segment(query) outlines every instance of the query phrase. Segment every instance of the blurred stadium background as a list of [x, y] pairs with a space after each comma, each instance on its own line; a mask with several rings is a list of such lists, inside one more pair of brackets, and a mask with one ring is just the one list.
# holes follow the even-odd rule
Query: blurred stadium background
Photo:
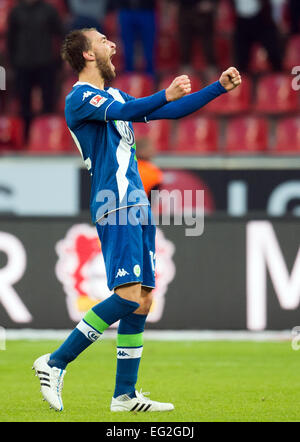
[[[299, 242], [300, 234], [300, 120], [299, 116], [300, 62], [300, 17], [298, 0], [140, 1], [38, 1], [41, 13], [34, 13], [37, 3], [26, 5], [26, 1], [0, 0], [0, 63], [6, 71], [6, 90], [0, 90], [0, 325], [7, 330], [31, 329], [60, 330], [71, 329], [89, 307], [108, 296], [103, 261], [96, 234], [89, 217], [89, 177], [67, 129], [63, 114], [65, 97], [77, 79], [59, 57], [59, 47], [64, 34], [77, 26], [96, 26], [117, 44], [117, 54], [113, 60], [118, 75], [112, 85], [136, 97], [151, 94], [168, 84], [173, 77], [183, 73], [191, 75], [193, 92], [215, 80], [224, 69], [233, 65], [242, 71], [243, 85], [234, 92], [223, 96], [192, 116], [178, 121], [163, 121], [134, 125], [141, 171], [147, 189], [205, 190], [205, 230], [201, 237], [186, 237], [184, 226], [159, 226], [157, 242], [157, 290], [147, 329], [155, 330], [276, 331], [290, 330], [299, 324], [300, 278]], [[172, 212], [196, 210], [197, 202], [193, 199], [176, 202]], [[131, 61], [131, 34], [137, 36]], [[164, 208], [163, 203], [155, 209], [158, 216]]]

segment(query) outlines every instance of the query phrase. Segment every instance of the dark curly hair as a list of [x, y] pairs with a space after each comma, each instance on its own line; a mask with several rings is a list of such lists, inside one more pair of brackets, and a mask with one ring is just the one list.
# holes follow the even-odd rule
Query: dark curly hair
[[89, 31], [93, 31], [97, 29], [94, 28], [83, 28], [85, 29], [73, 30], [66, 36], [61, 49], [61, 55], [63, 59], [69, 63], [73, 70], [79, 74], [84, 68], [86, 64], [86, 62], [83, 56], [83, 52], [85, 52], [91, 49], [91, 44], [89, 39], [85, 32]]

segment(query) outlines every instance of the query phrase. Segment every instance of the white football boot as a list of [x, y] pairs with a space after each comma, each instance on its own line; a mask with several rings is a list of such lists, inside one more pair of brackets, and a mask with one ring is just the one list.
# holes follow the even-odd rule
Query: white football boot
[[63, 404], [61, 394], [63, 386], [63, 379], [66, 371], [55, 367], [50, 367], [47, 362], [49, 361], [50, 354], [46, 354], [38, 358], [34, 363], [32, 369], [35, 370], [35, 374], [39, 377], [41, 389], [42, 394], [44, 399], [49, 403], [50, 407], [58, 411], [63, 411]]
[[145, 397], [144, 395], [149, 395], [149, 393], [142, 393], [142, 389], [140, 392], [136, 391], [136, 397], [132, 398], [125, 394], [117, 397], [118, 398], [112, 398], [110, 409], [113, 412], [146, 412], [153, 412], [170, 411], [174, 410], [174, 405], [170, 403], [165, 403], [153, 401]]

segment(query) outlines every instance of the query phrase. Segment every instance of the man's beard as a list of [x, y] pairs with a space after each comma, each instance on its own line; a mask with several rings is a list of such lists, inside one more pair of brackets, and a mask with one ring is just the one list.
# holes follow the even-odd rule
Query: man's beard
[[100, 57], [97, 57], [96, 60], [97, 69], [98, 69], [101, 76], [104, 80], [106, 82], [112, 81], [116, 76], [115, 72], [112, 67], [110, 61], [104, 60]]

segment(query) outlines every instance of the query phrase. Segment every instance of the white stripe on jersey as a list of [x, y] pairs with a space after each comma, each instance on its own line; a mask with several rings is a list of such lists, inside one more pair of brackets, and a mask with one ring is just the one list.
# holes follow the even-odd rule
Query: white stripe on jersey
[[126, 174], [128, 169], [131, 156], [131, 151], [129, 145], [121, 139], [116, 152], [116, 156], [119, 166], [119, 167], [116, 173], [116, 177], [118, 188], [119, 198], [120, 204], [126, 194], [129, 183], [128, 179], [126, 178]]
[[[127, 144], [122, 137], [116, 151], [116, 156], [119, 166], [119, 167], [116, 173], [116, 177], [119, 195], [120, 204], [126, 194], [129, 183], [128, 179], [126, 178], [126, 174], [128, 169], [131, 156], [131, 149], [128, 143]], [[118, 90], [110, 87], [107, 91], [110, 95], [112, 95], [115, 100], [125, 104], [125, 101], [122, 96]]]
[[87, 168], [89, 172], [92, 166], [90, 158], [86, 158], [88, 159], [84, 160], [82, 149], [78, 139], [76, 136], [68, 126], [68, 128], [75, 143]]

